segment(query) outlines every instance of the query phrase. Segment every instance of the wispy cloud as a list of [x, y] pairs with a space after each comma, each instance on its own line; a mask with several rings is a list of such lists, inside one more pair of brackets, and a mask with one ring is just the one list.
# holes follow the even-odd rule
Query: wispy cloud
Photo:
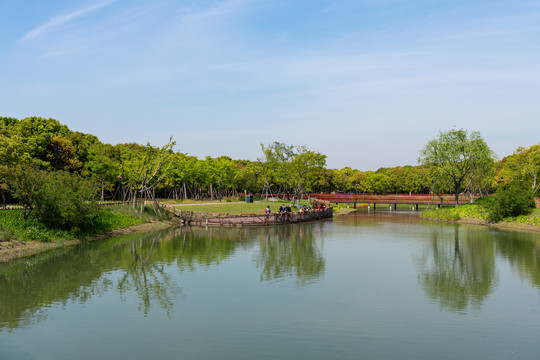
[[108, 0], [80, 9], [68, 14], [58, 16], [50, 20], [44, 24], [32, 30], [24, 35], [20, 40], [28, 40], [36, 37], [56, 27], [83, 15], [108, 5], [116, 1], [117, 0]]

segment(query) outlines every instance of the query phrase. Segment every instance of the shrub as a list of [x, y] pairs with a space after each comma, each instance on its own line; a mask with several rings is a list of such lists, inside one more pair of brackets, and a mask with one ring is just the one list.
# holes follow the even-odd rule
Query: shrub
[[520, 182], [514, 181], [499, 187], [494, 197], [490, 206], [488, 220], [494, 222], [498, 222], [507, 217], [517, 217], [517, 216], [530, 214], [531, 212], [536, 206], [533, 193], [531, 188]]
[[50, 226], [66, 230], [71, 230], [76, 233], [83, 229], [91, 227], [99, 212], [98, 206], [95, 200], [95, 196], [96, 190], [89, 181], [67, 172], [59, 171], [49, 173], [37, 192], [34, 211], [36, 218]]

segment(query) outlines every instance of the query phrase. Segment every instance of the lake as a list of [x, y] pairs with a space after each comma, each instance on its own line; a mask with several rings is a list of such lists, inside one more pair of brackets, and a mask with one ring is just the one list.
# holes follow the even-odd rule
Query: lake
[[146, 234], [119, 237], [43, 254], [0, 266], [0, 359], [344, 359], [540, 359], [540, 234], [497, 230], [479, 226], [464, 226], [423, 221], [414, 213], [371, 212], [341, 216], [328, 221], [261, 228], [204, 228], [184, 227]]

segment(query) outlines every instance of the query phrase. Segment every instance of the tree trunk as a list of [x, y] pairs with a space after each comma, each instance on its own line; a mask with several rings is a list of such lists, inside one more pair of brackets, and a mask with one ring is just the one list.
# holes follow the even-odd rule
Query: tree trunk
[[133, 190], [133, 200], [132, 204], [133, 210], [136, 210], [137, 206], [137, 191], [135, 190]]
[[104, 202], [104, 180], [101, 180], [101, 201]]

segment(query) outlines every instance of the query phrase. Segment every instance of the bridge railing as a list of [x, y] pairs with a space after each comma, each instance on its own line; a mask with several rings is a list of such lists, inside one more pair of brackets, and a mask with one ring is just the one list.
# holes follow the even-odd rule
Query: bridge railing
[[[447, 194], [439, 196], [429, 195], [398, 195], [400, 194], [387, 195], [341, 194], [311, 194], [312, 199], [328, 201], [334, 203], [369, 203], [398, 204], [440, 204], [442, 199], [443, 204], [454, 204], [455, 200], [454, 195], [449, 195]], [[460, 204], [469, 202], [470, 200], [469, 196], [461, 195], [458, 200]]]

